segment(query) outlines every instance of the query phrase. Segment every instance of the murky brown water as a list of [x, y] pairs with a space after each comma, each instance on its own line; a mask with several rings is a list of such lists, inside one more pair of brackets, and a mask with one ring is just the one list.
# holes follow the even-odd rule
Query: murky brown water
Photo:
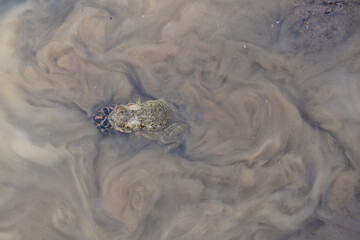
[[[358, 1], [218, 0], [118, 0], [96, 1], [45, 0], [21, 1], [0, 0], [0, 121], [0, 239], [9, 240], [99, 239], [183, 240], [312, 239], [359, 239], [360, 233], [360, 39], [358, 26], [360, 6]], [[132, 135], [101, 136], [92, 123], [91, 116], [98, 108], [109, 104], [162, 98], [176, 105], [182, 117], [191, 128], [183, 145], [169, 152], [161, 143]]]

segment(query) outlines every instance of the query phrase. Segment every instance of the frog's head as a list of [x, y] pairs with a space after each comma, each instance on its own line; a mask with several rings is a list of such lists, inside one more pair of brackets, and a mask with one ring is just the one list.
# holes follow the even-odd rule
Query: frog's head
[[108, 118], [111, 125], [118, 131], [126, 133], [131, 133], [133, 130], [128, 127], [128, 124], [131, 118], [130, 110], [121, 105], [119, 105], [115, 107], [115, 108], [111, 113]]
[[110, 135], [114, 133], [115, 131], [113, 127], [109, 122], [108, 117], [110, 113], [111, 113], [115, 106], [113, 105], [99, 109], [92, 117], [94, 125], [100, 130], [100, 132], [105, 135]]

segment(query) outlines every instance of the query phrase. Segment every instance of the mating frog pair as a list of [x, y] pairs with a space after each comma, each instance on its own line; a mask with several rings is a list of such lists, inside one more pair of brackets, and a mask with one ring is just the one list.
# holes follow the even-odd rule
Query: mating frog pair
[[174, 112], [169, 104], [163, 100], [152, 100], [141, 103], [140, 101], [134, 103], [130, 103], [123, 105], [113, 105], [105, 107], [97, 111], [93, 116], [93, 122], [102, 133], [108, 135], [113, 134], [118, 131], [118, 132], [141, 135], [147, 138], [159, 140], [162, 144], [179, 144], [181, 141], [184, 133], [188, 127], [186, 124], [176, 121]]

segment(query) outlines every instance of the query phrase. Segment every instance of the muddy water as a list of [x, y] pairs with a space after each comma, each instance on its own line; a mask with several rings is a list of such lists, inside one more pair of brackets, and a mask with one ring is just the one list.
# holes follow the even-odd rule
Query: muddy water
[[[357, 1], [178, 0], [127, 0], [87, 1], [53, 0], [16, 1], [0, 0], [0, 121], [0, 238], [5, 240], [92, 239], [190, 240], [195, 239], [217, 240], [278, 239], [357, 239], [360, 234], [360, 75], [359, 30], [354, 22], [359, 21]], [[92, 114], [99, 108], [110, 104], [161, 98], [175, 104], [190, 129], [183, 145], [170, 151], [161, 143], [138, 136], [125, 135], [102, 136], [91, 122]]]

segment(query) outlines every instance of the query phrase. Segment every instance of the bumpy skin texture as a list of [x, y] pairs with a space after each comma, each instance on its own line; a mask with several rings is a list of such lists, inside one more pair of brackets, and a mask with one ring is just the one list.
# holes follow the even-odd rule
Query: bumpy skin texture
[[169, 124], [171, 116], [171, 112], [169, 106], [162, 100], [154, 100], [141, 103], [130, 103], [126, 105], [117, 105], [114, 109], [109, 116], [109, 122], [117, 131], [127, 133], [138, 132], [146, 134], [146, 133], [150, 134], [162, 131]]
[[106, 135], [110, 135], [115, 133], [115, 129], [113, 127], [110, 123], [108, 119], [109, 114], [112, 112], [115, 107], [115, 105], [111, 105], [100, 109], [93, 115], [93, 122], [95, 126], [99, 129], [102, 134]]
[[94, 123], [103, 134], [111, 134], [116, 132], [129, 133], [133, 133], [141, 135], [147, 138], [159, 140], [161, 143], [174, 146], [181, 144], [184, 134], [188, 128], [186, 124], [175, 121], [175, 116], [172, 110], [173, 108], [163, 100], [153, 100], [141, 103], [140, 101], [135, 103], [131, 103], [124, 105], [114, 105], [100, 109], [93, 117]]

